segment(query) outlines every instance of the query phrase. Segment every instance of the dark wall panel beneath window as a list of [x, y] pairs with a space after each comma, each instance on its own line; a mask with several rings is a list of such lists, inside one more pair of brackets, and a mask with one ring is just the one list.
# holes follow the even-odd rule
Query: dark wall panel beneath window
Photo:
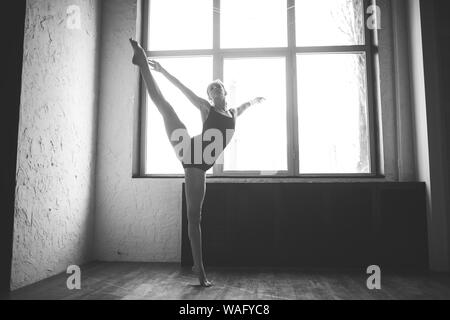
[[[428, 269], [425, 187], [422, 183], [244, 183], [209, 183], [207, 189], [202, 220], [204, 256], [205, 264], [209, 266], [266, 267], [364, 268], [375, 263], [383, 268]], [[182, 265], [193, 265], [187, 231], [186, 206], [183, 187], [183, 208]]]

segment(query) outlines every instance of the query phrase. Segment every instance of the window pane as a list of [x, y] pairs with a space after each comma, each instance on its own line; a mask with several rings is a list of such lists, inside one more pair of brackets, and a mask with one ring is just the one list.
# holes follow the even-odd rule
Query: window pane
[[[237, 121], [236, 131], [233, 140], [224, 152], [224, 171], [287, 171], [287, 145], [286, 112], [286, 82], [285, 73], [286, 67], [284, 58], [246, 58], [244, 59], [226, 59], [224, 63], [224, 80], [229, 96], [229, 103], [232, 108], [259, 96], [265, 97], [267, 101], [262, 104], [254, 106], [246, 111]], [[263, 69], [264, 75], [260, 74]]]
[[[147, 174], [183, 174], [184, 170], [173, 149], [166, 134], [163, 119], [156, 107], [148, 96], [147, 129], [147, 159], [146, 168]], [[154, 59], [161, 63], [163, 67], [198, 95], [204, 97], [206, 96], [206, 89], [212, 78], [212, 57], [194, 57], [192, 58], [168, 58]], [[180, 119], [186, 126], [190, 135], [193, 136], [200, 134], [202, 130], [202, 122], [200, 113], [179, 90], [174, 87], [165, 77], [158, 73], [153, 73], [156, 81], [165, 97], [173, 107]]]
[[286, 0], [223, 0], [221, 4], [221, 48], [277, 47], [283, 47], [287, 46], [287, 4]]
[[195, 49], [211, 49], [213, 44], [212, 32], [213, 28], [213, 0], [197, 0], [193, 1], [179, 0], [150, 0], [149, 50], [172, 50]]
[[296, 28], [297, 46], [322, 46], [345, 45], [364, 45], [364, 25], [363, 0], [296, 0], [296, 6], [295, 10], [296, 16]]
[[322, 54], [298, 55], [298, 96], [299, 118], [299, 145], [300, 173], [305, 174], [336, 173], [370, 173], [370, 155], [367, 99], [366, 72], [365, 54]]

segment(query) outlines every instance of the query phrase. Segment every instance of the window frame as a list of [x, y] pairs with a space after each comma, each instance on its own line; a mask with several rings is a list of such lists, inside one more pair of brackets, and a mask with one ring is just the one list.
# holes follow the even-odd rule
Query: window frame
[[[213, 49], [146, 51], [149, 57], [182, 57], [211, 56], [213, 60], [213, 79], [223, 79], [224, 60], [230, 58], [248, 58], [277, 57], [284, 58], [286, 62], [286, 106], [287, 150], [288, 170], [272, 175], [265, 174], [260, 171], [223, 171], [223, 164], [216, 164], [213, 169], [213, 174], [207, 176], [213, 178], [383, 178], [382, 155], [379, 128], [381, 119], [378, 114], [380, 107], [379, 71], [377, 65], [379, 58], [378, 44], [376, 30], [371, 30], [364, 25], [364, 35], [365, 43], [361, 45], [335, 46], [318, 46], [296, 47], [295, 0], [286, 0], [287, 6], [287, 47], [255, 48], [220, 48], [220, 27], [221, 23], [220, 10], [221, 0], [213, 0]], [[367, 89], [368, 127], [370, 150], [370, 173], [338, 174], [340, 173], [309, 174], [299, 173], [299, 143], [298, 120], [297, 74], [297, 55], [304, 53], [364, 53], [366, 57], [366, 77]], [[145, 85], [141, 82], [139, 137], [139, 167], [141, 177], [170, 178], [182, 177], [182, 174], [146, 174], [147, 136], [147, 96]], [[150, 5], [151, 0], [143, 0], [142, 31], [142, 43], [144, 48], [148, 48]], [[369, 17], [367, 9], [370, 5], [377, 4], [376, 0], [362, 0], [364, 11], [364, 24]]]

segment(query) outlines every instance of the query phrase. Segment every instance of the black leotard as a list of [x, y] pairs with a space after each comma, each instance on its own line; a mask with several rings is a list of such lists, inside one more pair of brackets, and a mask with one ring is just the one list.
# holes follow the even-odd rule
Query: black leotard
[[[224, 150], [229, 143], [234, 133], [236, 122], [236, 117], [235, 110], [231, 109], [232, 118], [224, 115], [216, 111], [214, 107], [211, 107], [209, 114], [206, 120], [203, 124], [202, 134], [199, 136], [191, 138], [191, 150], [195, 150], [194, 147], [194, 139], [201, 139], [207, 130], [211, 129], [215, 129], [219, 130], [223, 138], [222, 145]], [[203, 156], [201, 158], [201, 163], [195, 163], [194, 152], [191, 152], [191, 159], [190, 163], [184, 163], [187, 161], [182, 161], [183, 167], [186, 168], [197, 168], [205, 172], [212, 168], [219, 157], [221, 154], [213, 154], [214, 163], [207, 163]], [[202, 147], [201, 150], [203, 155], [205, 148], [213, 141], [206, 141], [205, 142], [203, 138], [201, 143]], [[231, 130], [231, 136], [229, 131], [227, 138], [227, 130]]]

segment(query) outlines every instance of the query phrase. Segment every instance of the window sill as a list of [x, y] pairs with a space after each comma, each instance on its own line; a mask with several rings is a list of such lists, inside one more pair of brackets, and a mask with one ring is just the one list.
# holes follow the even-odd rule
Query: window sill
[[[230, 176], [207, 176], [207, 182], [212, 183], [219, 183], [224, 182], [228, 183], [232, 182], [239, 183], [288, 183], [293, 182], [316, 183], [327, 182], [347, 182], [351, 183], [366, 182], [397, 182], [382, 175], [315, 175], [293, 176]], [[134, 176], [133, 179], [170, 180], [184, 180], [184, 175], [143, 175], [139, 176]]]

